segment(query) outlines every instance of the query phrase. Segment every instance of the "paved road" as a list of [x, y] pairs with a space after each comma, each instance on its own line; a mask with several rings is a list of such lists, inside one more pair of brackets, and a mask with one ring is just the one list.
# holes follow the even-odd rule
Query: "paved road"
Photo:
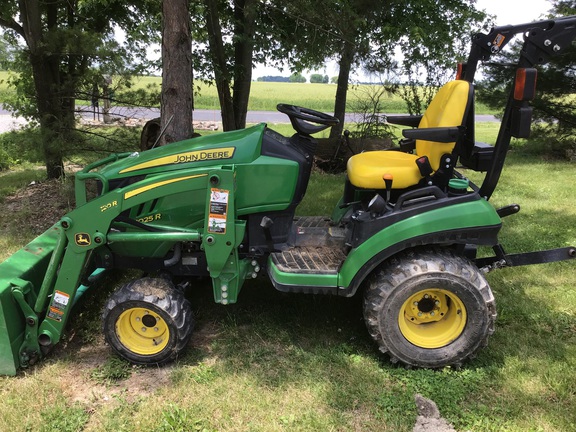
[[[143, 119], [152, 119], [160, 116], [160, 110], [155, 108], [112, 107], [111, 114], [114, 117], [118, 117]], [[265, 122], [270, 124], [279, 123], [288, 123], [289, 121], [286, 115], [276, 111], [250, 111], [247, 116], [247, 123], [258, 123]], [[0, 103], [0, 133], [10, 130], [26, 122], [22, 119], [16, 119], [12, 117], [10, 111], [5, 110]], [[206, 121], [221, 122], [220, 110], [195, 110], [193, 115], [195, 121]], [[97, 117], [91, 107], [77, 107], [81, 112], [82, 117], [89, 119]], [[487, 122], [498, 121], [493, 115], [476, 115], [476, 122]], [[346, 122], [354, 122], [358, 120], [358, 114], [346, 114]]]
[[[277, 111], [249, 111], [247, 117], [247, 123], [259, 123], [263, 122], [272, 123], [289, 123], [288, 116]], [[148, 119], [160, 116], [160, 110], [157, 108], [150, 109], [146, 108], [112, 107], [112, 116], [119, 116], [137, 118], [144, 118]], [[221, 122], [221, 115], [219, 110], [195, 110], [193, 115], [195, 121], [212, 121]], [[495, 117], [491, 115], [476, 115], [476, 121], [481, 122], [496, 121]], [[358, 120], [358, 114], [352, 113], [346, 115], [346, 122], [353, 122]], [[82, 115], [89, 118], [94, 115], [90, 107], [83, 107], [87, 111]]]

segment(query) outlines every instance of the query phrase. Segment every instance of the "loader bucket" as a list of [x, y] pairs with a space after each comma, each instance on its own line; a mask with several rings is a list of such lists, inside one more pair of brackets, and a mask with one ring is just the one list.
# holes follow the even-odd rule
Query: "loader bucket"
[[0, 375], [15, 375], [17, 370], [21, 365], [19, 351], [25, 336], [26, 319], [21, 306], [14, 297], [13, 292], [14, 287], [24, 285], [26, 289], [25, 299], [29, 306], [30, 312], [34, 307], [34, 303], [44, 279], [51, 257], [62, 231], [59, 226], [55, 225], [0, 264]]

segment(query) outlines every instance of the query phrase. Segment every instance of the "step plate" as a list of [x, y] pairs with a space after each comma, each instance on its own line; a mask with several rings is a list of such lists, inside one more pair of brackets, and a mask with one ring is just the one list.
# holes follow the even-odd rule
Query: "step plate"
[[294, 224], [287, 243], [293, 248], [304, 247], [311, 248], [315, 248], [319, 247], [333, 249], [339, 249], [344, 246], [346, 233], [345, 229], [337, 226], [333, 226], [329, 218], [316, 217], [298, 217], [294, 218]]
[[305, 228], [326, 228], [326, 229], [332, 225], [329, 218], [321, 216], [296, 216], [294, 219], [294, 224], [300, 227]]
[[337, 274], [341, 263], [345, 260], [346, 256], [340, 249], [328, 247], [296, 247], [280, 252], [272, 253], [271, 258], [279, 271], [287, 273], [314, 274]]

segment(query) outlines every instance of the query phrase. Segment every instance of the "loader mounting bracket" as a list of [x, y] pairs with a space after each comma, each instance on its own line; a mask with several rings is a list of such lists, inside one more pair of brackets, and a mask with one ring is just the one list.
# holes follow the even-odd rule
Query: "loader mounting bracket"
[[19, 351], [20, 366], [25, 367], [33, 364], [40, 359], [41, 355], [40, 347], [37, 339], [38, 329], [38, 316], [26, 300], [26, 295], [33, 295], [34, 291], [32, 284], [28, 281], [20, 279], [14, 279], [11, 283], [12, 287], [11, 291], [13, 297], [24, 315], [26, 324], [24, 332], [24, 339]]

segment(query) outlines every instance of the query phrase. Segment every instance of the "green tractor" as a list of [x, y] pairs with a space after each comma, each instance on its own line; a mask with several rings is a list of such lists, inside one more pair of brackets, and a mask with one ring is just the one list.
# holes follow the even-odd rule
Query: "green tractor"
[[[484, 347], [495, 328], [496, 302], [483, 273], [496, 268], [574, 259], [575, 247], [520, 254], [507, 254], [498, 239], [502, 218], [520, 211], [516, 204], [495, 210], [488, 200], [497, 185], [511, 137], [528, 137], [531, 120], [530, 100], [535, 96], [536, 66], [565, 49], [576, 36], [576, 16], [515, 26], [495, 27], [491, 32], [474, 36], [468, 62], [459, 69], [459, 77], [441, 88], [423, 116], [388, 116], [388, 122], [406, 126], [400, 150], [363, 152], [350, 158], [342, 197], [329, 217], [295, 217], [295, 210], [306, 193], [317, 142], [311, 135], [338, 123], [337, 118], [309, 109], [279, 104], [278, 109], [287, 115], [297, 133], [287, 138], [261, 124], [247, 129], [191, 139], [138, 153], [115, 154], [85, 167], [76, 176], [76, 209], [0, 265], [0, 374], [11, 375], [41, 359], [61, 338], [75, 302], [98, 273], [111, 268], [142, 269], [147, 276], [125, 284], [110, 296], [104, 309], [102, 326], [106, 341], [122, 357], [136, 364], [162, 364], [175, 359], [185, 348], [193, 331], [192, 311], [183, 287], [193, 287], [195, 278], [211, 278], [215, 303], [235, 304], [245, 281], [265, 274], [281, 292], [321, 294], [349, 297], [363, 293], [366, 327], [378, 346], [393, 362], [426, 369], [460, 365]], [[517, 70], [495, 147], [474, 142], [474, 77], [477, 65], [499, 51], [517, 33], [525, 35]], [[482, 185], [475, 185], [456, 169], [460, 166], [486, 173]], [[494, 256], [477, 258], [479, 246], [492, 247]], [[89, 197], [87, 185], [97, 184], [97, 193]]]

